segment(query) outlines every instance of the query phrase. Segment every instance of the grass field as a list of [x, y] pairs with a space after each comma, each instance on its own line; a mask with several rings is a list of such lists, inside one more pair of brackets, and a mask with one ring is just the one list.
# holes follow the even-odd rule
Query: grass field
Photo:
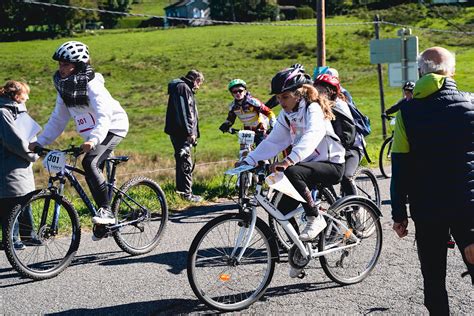
[[[147, 175], [164, 183], [171, 200], [178, 205], [179, 201], [171, 195], [173, 171], [153, 171], [173, 166], [172, 146], [167, 135], [163, 132], [167, 99], [167, 83], [172, 79], [184, 75], [189, 69], [197, 68], [205, 74], [205, 83], [197, 95], [200, 117], [201, 137], [197, 151], [198, 163], [232, 160], [237, 155], [238, 147], [236, 137], [218, 132], [218, 126], [225, 119], [231, 97], [226, 90], [227, 83], [234, 78], [245, 79], [252, 94], [265, 102], [268, 98], [270, 80], [277, 71], [296, 62], [303, 63], [311, 73], [316, 62], [315, 53], [316, 43], [315, 26], [215, 26], [196, 28], [180, 28], [164, 30], [106, 31], [73, 38], [90, 46], [93, 67], [104, 75], [107, 88], [126, 110], [130, 119], [130, 131], [126, 139], [120, 144], [118, 153], [131, 155], [135, 157], [122, 172], [129, 173], [151, 171]], [[335, 17], [327, 20], [327, 63], [339, 70], [343, 86], [350, 91], [359, 107], [371, 118], [373, 131], [367, 139], [370, 155], [375, 159], [382, 141], [379, 97], [376, 66], [369, 63], [369, 44], [374, 28], [370, 25], [330, 26], [330, 24], [360, 22], [356, 17]], [[52, 82], [52, 76], [57, 67], [51, 57], [55, 49], [67, 39], [4, 43], [0, 43], [0, 72], [2, 80], [21, 79], [28, 81], [32, 89], [28, 106], [31, 113], [41, 124], [45, 123], [54, 106], [55, 92]], [[435, 45], [445, 46], [456, 53], [458, 66], [456, 76], [460, 89], [474, 91], [474, 61], [473, 36], [458, 36], [414, 30], [413, 34], [419, 37], [420, 50]], [[209, 190], [218, 196], [220, 177], [209, 182], [210, 177], [220, 173], [228, 164], [209, 164], [196, 169], [198, 192]], [[385, 98], [387, 107], [396, 102], [401, 95], [400, 89], [388, 87], [387, 71], [384, 65]], [[64, 146], [72, 142], [79, 143], [71, 125], [62, 137], [59, 145]], [[381, 38], [396, 37], [396, 27], [383, 26]], [[445, 26], [444, 22], [433, 19], [430, 23], [439, 28]], [[295, 22], [312, 23], [307, 20]]]

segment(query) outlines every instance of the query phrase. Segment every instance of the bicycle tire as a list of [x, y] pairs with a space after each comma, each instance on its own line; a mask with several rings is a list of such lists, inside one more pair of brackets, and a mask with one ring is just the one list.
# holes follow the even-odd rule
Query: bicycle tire
[[188, 280], [195, 295], [204, 303], [211, 308], [225, 312], [236, 311], [246, 308], [259, 299], [265, 292], [273, 276], [276, 258], [278, 258], [278, 252], [276, 244], [272, 244], [272, 233], [266, 224], [258, 218], [249, 245], [240, 262], [237, 262], [231, 258], [231, 253], [240, 230], [248, 226], [248, 216], [238, 213], [236, 214], [225, 214], [210, 221], [198, 232], [192, 243], [188, 253], [187, 266], [187, 272]]
[[[280, 249], [284, 252], [288, 252], [291, 248], [293, 246], [293, 242], [281, 225], [269, 214], [268, 219], [269, 226], [271, 230], [276, 237], [277, 243]], [[327, 211], [331, 205], [335, 202], [335, 198], [328, 188], [325, 187], [318, 191], [318, 197], [321, 201], [321, 207], [323, 211]], [[303, 209], [301, 207], [301, 211], [296, 214], [290, 222], [298, 233], [302, 231], [302, 230], [306, 224], [305, 214]]]
[[[115, 196], [112, 208], [118, 223], [122, 223], [139, 219], [142, 219], [134, 224], [121, 226], [121, 228], [113, 232], [114, 239], [118, 246], [124, 251], [132, 255], [139, 255], [147, 253], [157, 247], [164, 232], [168, 221], [168, 208], [164, 192], [156, 182], [151, 179], [144, 177], [134, 177], [126, 182], [120, 189], [123, 193], [118, 192]], [[146, 208], [148, 214], [144, 214], [142, 208]]]
[[365, 197], [373, 201], [380, 209], [381, 205], [381, 197], [380, 190], [377, 179], [374, 173], [370, 169], [366, 168], [358, 168], [354, 176], [354, 180], [357, 192], [357, 195]]
[[[345, 224], [349, 230], [345, 228], [329, 218], [326, 218], [327, 226], [319, 238], [318, 249], [320, 251], [351, 244], [351, 233], [360, 238], [360, 244], [354, 246], [350, 248], [342, 249], [319, 257], [321, 265], [326, 275], [333, 281], [343, 285], [358, 283], [367, 277], [376, 265], [382, 249], [382, 229], [379, 217], [379, 213], [375, 210], [376, 206], [372, 203], [364, 201], [364, 199], [355, 196], [348, 198], [334, 209], [334, 217]], [[357, 213], [365, 211], [369, 216], [364, 223], [358, 222]], [[372, 234], [365, 234], [364, 230], [372, 225], [376, 228]], [[373, 223], [367, 223], [370, 219]]]
[[390, 178], [391, 176], [391, 152], [393, 141], [393, 136], [392, 136], [388, 138], [383, 142], [379, 155], [379, 168], [382, 174], [385, 178]]
[[[6, 247], [5, 251], [8, 259], [14, 269], [22, 276], [35, 280], [42, 280], [52, 278], [56, 276], [69, 266], [77, 251], [79, 246], [81, 234], [79, 218], [77, 213], [73, 206], [67, 199], [49, 191], [45, 190], [33, 193], [29, 199], [25, 203], [14, 208], [8, 220], [6, 239]], [[32, 231], [38, 244], [28, 244], [25, 249], [21, 250], [15, 249], [13, 239], [15, 223], [18, 223], [20, 232], [27, 231]], [[54, 208], [56, 203], [60, 205], [61, 209], [66, 211], [60, 212], [58, 224], [58, 231], [51, 230], [52, 223], [54, 216]], [[28, 223], [22, 222], [18, 219], [28, 211], [28, 207], [31, 207], [32, 222]], [[42, 215], [46, 219], [46, 223], [41, 227]], [[25, 240], [26, 236], [20, 234], [20, 239]]]

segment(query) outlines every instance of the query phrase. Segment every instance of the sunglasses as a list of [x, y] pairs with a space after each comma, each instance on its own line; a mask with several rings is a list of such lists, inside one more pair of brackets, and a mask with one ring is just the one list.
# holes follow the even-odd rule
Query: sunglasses
[[237, 90], [232, 90], [231, 93], [233, 94], [242, 93], [246, 90], [244, 89], [239, 89]]

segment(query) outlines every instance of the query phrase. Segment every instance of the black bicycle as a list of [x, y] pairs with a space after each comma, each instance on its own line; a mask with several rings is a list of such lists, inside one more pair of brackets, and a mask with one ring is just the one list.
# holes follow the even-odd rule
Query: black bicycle
[[[94, 217], [97, 210], [74, 174], [85, 176], [84, 171], [75, 167], [77, 158], [82, 153], [79, 147], [71, 147], [65, 150], [54, 150], [42, 149], [37, 152], [45, 156], [43, 164], [50, 175], [47, 188], [32, 192], [25, 203], [13, 210], [8, 221], [6, 239], [6, 255], [13, 268], [23, 276], [36, 280], [48, 279], [56, 276], [69, 266], [78, 249], [81, 237], [79, 217], [75, 207], [65, 196], [65, 185], [68, 180], [90, 212]], [[116, 169], [118, 165], [129, 160], [127, 156], [108, 157], [105, 163], [107, 182], [112, 208], [115, 215], [115, 223], [108, 225], [94, 225], [93, 233], [96, 238], [113, 237], [120, 248], [131, 255], [138, 255], [150, 252], [158, 245], [168, 220], [168, 208], [164, 193], [156, 182], [146, 177], [133, 177], [119, 188], [115, 186]], [[14, 235], [19, 233], [19, 237], [27, 245], [26, 249], [20, 250], [14, 248]], [[31, 216], [32, 220], [25, 222], [24, 218]], [[34, 234], [34, 240], [27, 240], [25, 231], [30, 239]], [[70, 159], [71, 165], [65, 162]]]

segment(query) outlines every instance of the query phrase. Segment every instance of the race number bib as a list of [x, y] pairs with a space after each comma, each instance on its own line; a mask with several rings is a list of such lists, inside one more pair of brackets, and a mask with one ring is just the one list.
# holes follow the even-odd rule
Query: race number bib
[[95, 128], [96, 122], [96, 121], [92, 113], [88, 112], [86, 113], [80, 114], [74, 117], [77, 132], [79, 133], [83, 133], [91, 130]]
[[66, 162], [66, 158], [64, 153], [60, 151], [50, 151], [45, 157], [43, 161], [43, 165], [46, 170], [51, 173], [56, 173], [63, 172], [65, 168]]

